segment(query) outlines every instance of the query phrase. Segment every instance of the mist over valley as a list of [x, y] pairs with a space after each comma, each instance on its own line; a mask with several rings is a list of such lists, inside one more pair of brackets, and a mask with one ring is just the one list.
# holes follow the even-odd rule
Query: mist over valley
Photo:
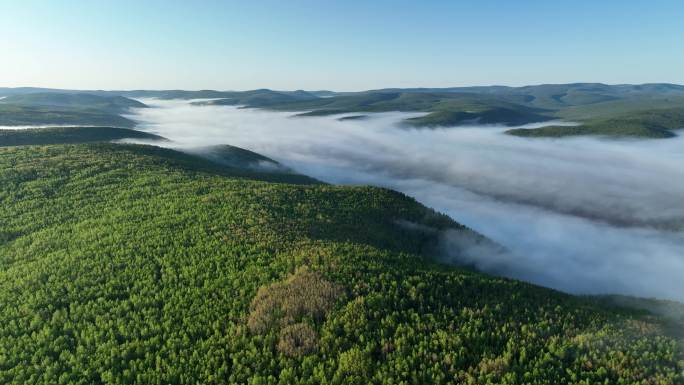
[[[329, 183], [383, 186], [401, 191], [446, 214], [504, 246], [511, 254], [472, 252], [456, 255], [444, 247], [444, 259], [473, 265], [481, 269], [578, 294], [614, 293], [683, 300], [684, 284], [679, 278], [684, 272], [684, 204], [684, 169], [678, 166], [684, 158], [684, 140], [680, 137], [656, 141], [592, 138], [528, 139], [505, 135], [506, 126], [491, 125], [425, 129], [407, 128], [400, 123], [423, 113], [372, 113], [361, 119], [339, 119], [349, 115], [314, 117], [295, 117], [293, 113], [231, 106], [201, 105], [193, 101], [142, 99], [153, 108], [138, 110], [128, 117], [139, 122], [139, 129], [171, 139], [169, 146], [177, 148], [206, 146], [225, 143], [248, 149], [272, 158], [296, 171]], [[560, 122], [554, 122], [522, 126], [529, 129]]]

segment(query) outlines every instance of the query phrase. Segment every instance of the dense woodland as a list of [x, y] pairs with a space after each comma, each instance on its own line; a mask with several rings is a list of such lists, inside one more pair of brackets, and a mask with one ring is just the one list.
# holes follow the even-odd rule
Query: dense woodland
[[0, 340], [0, 383], [7, 384], [612, 384], [683, 384], [684, 376], [683, 352], [658, 319], [643, 311], [628, 310], [516, 281], [434, 263], [431, 251], [440, 230], [471, 231], [401, 194], [381, 188], [328, 186], [301, 176], [232, 168], [173, 151], [150, 146], [102, 144], [0, 147]]

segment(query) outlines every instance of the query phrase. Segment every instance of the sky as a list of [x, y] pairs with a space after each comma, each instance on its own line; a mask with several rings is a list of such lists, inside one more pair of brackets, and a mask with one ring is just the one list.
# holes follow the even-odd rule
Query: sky
[[279, 1], [271, 0], [249, 1], [101, 0], [97, 1], [0, 0], [0, 87], [32, 86], [80, 89], [203, 89], [242, 90], [259, 88], [351, 91], [389, 87], [438, 87], [499, 84], [508, 85], [579, 82], [630, 83], [663, 82], [684, 83], [684, 51], [681, 46], [684, 36], [684, 2], [678, 0], [640, 1], [633, 0], [573, 1], [494, 0], [466, 1], [356, 1]]

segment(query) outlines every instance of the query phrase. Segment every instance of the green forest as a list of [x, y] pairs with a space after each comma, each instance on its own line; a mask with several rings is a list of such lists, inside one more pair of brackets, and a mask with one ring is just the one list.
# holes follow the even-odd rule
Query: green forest
[[[0, 384], [453, 384], [684, 384], [684, 352], [668, 324], [652, 313], [586, 297], [578, 297], [515, 280], [492, 276], [436, 262], [434, 246], [441, 231], [449, 229], [474, 234], [472, 230], [400, 193], [381, 188], [328, 185], [297, 174], [240, 167], [249, 152], [227, 151], [220, 162], [148, 145], [113, 144], [101, 143], [60, 143], [0, 147], [0, 339]], [[233, 152], [241, 162], [225, 161]]]
[[11, 129], [4, 129], [0, 130], [0, 147], [7, 146], [13, 146], [45, 144], [61, 144], [76, 143], [99, 142], [124, 139], [163, 140], [160, 136], [130, 129], [111, 127], [53, 127], [49, 128]]

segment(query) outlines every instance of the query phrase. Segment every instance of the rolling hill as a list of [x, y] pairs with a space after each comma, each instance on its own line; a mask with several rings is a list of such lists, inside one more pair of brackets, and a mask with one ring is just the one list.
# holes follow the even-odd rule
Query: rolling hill
[[[0, 97], [11, 98], [34, 94], [47, 94], [54, 95], [56, 99], [87, 95], [105, 99], [121, 97], [130, 98], [187, 99], [247, 99], [255, 97], [263, 98], [266, 100], [271, 98], [278, 99], [282, 102], [286, 102], [309, 99], [314, 99], [320, 96], [328, 96], [336, 94], [329, 91], [314, 91], [310, 92], [302, 90], [290, 91], [277, 91], [266, 89], [260, 89], [245, 91], [227, 91], [205, 90], [189, 91], [191, 90], [141, 90], [119, 91], [91, 90], [76, 90], [41, 88], [29, 87], [7, 88], [0, 87]], [[132, 107], [144, 107], [139, 105], [132, 105]]]
[[396, 111], [411, 112], [426, 112], [425, 116], [404, 120], [406, 125], [416, 127], [453, 127], [475, 124], [493, 124], [513, 126], [559, 119], [579, 122], [578, 127], [554, 126], [533, 130], [509, 130], [509, 134], [530, 137], [555, 137], [577, 135], [594, 135], [618, 137], [664, 138], [675, 136], [675, 130], [684, 127], [684, 86], [669, 84], [609, 85], [597, 83], [574, 83], [570, 84], [549, 84], [519, 87], [491, 86], [473, 87], [388, 89], [344, 93], [295, 91], [277, 91], [266, 89], [243, 91], [218, 91], [210, 90], [192, 91], [176, 90], [154, 91], [72, 91], [28, 88], [0, 89], [0, 95], [6, 95], [0, 101], [0, 124], [11, 125], [38, 124], [77, 124], [133, 127], [134, 123], [119, 115], [132, 107], [144, 107], [144, 104], [127, 98], [132, 97], [151, 97], [165, 99], [210, 99], [192, 102], [197, 105], [226, 105], [296, 112], [299, 117]]
[[116, 114], [87, 110], [70, 109], [47, 106], [31, 106], [4, 104], [0, 102], [0, 126], [68, 125], [95, 126], [109, 126], [130, 128], [135, 126], [135, 122], [129, 119]]
[[668, 108], [639, 109], [635, 108], [626, 112], [620, 110], [613, 112], [605, 111], [596, 118], [582, 120], [581, 124], [574, 126], [549, 126], [532, 129], [513, 129], [506, 131], [508, 134], [527, 137], [556, 137], [586, 135], [595, 135], [619, 137], [667, 138], [676, 136], [676, 130], [684, 128], [684, 107]]
[[103, 96], [84, 93], [32, 92], [30, 93], [16, 93], [3, 96], [0, 100], [0, 125], [10, 126], [31, 125], [79, 125], [124, 127], [129, 128], [135, 126], [135, 122], [120, 115], [128, 112], [132, 108], [146, 108], [146, 105], [138, 101], [119, 96]]
[[[230, 105], [298, 112], [297, 117], [320, 116], [351, 113], [365, 113], [395, 111], [414, 112], [426, 112], [425, 116], [407, 119], [406, 125], [417, 127], [454, 127], [462, 125], [479, 124], [521, 125], [557, 119], [576, 121], [580, 124], [571, 128], [564, 126], [554, 126], [533, 130], [513, 130], [506, 132], [513, 135], [532, 137], [554, 137], [576, 135], [594, 135], [618, 137], [666, 138], [676, 135], [673, 130], [684, 127], [684, 118], [677, 110], [684, 108], [684, 86], [668, 84], [608, 85], [597, 83], [577, 83], [573, 84], [553, 84], [519, 87], [507, 87], [501, 86], [410, 89], [385, 89], [360, 92], [338, 93], [319, 98], [313, 93], [307, 93], [308, 97], [297, 99], [267, 90], [248, 91], [232, 97], [200, 103], [205, 104]], [[256, 91], [265, 94], [257, 97], [252, 96]]]
[[[382, 188], [332, 186], [287, 173], [271, 173], [222, 163], [160, 147], [101, 143], [0, 147], [0, 326], [0, 384], [171, 384], [192, 383], [263, 384], [540, 383], [559, 384], [632, 383], [681, 384], [684, 379], [684, 362], [676, 341], [667, 334], [667, 324], [654, 315], [435, 262], [441, 235], [480, 239], [474, 232], [402, 194]], [[221, 157], [249, 164], [260, 155], [227, 148], [217, 150]]]
[[583, 106], [621, 100], [630, 100], [650, 98], [662, 99], [673, 98], [680, 98], [684, 96], [684, 86], [675, 84], [655, 83], [636, 85], [629, 84], [613, 85], [598, 83], [570, 83], [568, 84], [545, 84], [516, 87], [502, 86], [484, 86], [436, 88], [383, 89], [371, 91], [376, 92], [440, 93], [464, 93], [501, 98], [514, 103], [545, 109], [554, 110], [575, 106]]
[[408, 119], [404, 123], [416, 127], [442, 127], [455, 126], [474, 123], [516, 125], [537, 122], [551, 119], [552, 118], [541, 114], [542, 110], [518, 105], [489, 97], [475, 96], [471, 94], [447, 93], [388, 92], [370, 92], [360, 94], [348, 95], [270, 106], [271, 109], [290, 110], [311, 110], [297, 116], [320, 116], [356, 112], [385, 112], [392, 111], [415, 112], [428, 112], [425, 116]]
[[52, 127], [50, 128], [18, 129], [4, 129], [0, 130], [0, 147], [5, 146], [15, 146], [45, 144], [63, 144], [74, 143], [105, 142], [123, 139], [140, 139], [156, 141], [162, 141], [166, 139], [156, 135], [130, 129], [111, 127]]
[[147, 108], [145, 104], [138, 101], [121, 96], [103, 96], [85, 93], [29, 93], [27, 94], [17, 94], [7, 96], [0, 100], [0, 103], [27, 106], [45, 106], [97, 111], [118, 114], [127, 112], [131, 108]]

